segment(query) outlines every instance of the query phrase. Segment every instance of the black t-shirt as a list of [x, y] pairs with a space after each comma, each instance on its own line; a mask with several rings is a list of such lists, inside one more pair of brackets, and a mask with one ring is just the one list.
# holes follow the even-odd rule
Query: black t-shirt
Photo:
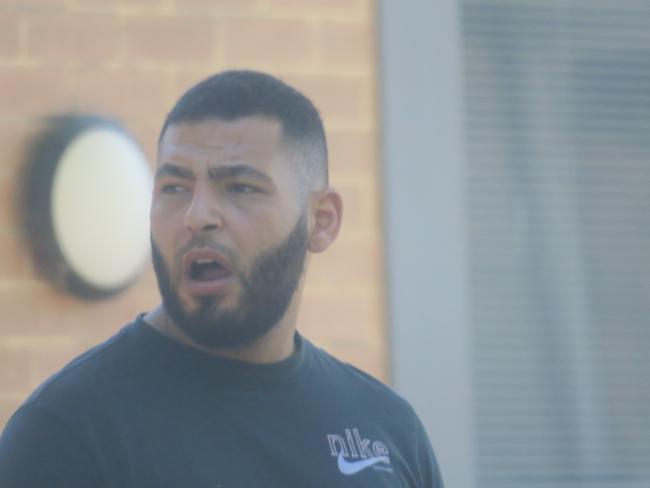
[[228, 360], [190, 348], [166, 337], [139, 318], [104, 343], [88, 351], [40, 386], [11, 418], [0, 439], [0, 484], [1, 488], [28, 487], [223, 487], [442, 487], [435, 457], [420, 421], [406, 401], [383, 384], [351, 366], [344, 364], [296, 334], [294, 354], [282, 362], [264, 365]]

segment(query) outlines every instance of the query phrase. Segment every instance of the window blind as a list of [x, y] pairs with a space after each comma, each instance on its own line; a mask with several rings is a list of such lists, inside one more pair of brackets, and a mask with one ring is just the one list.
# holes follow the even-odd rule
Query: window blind
[[461, 17], [468, 193], [473, 379], [475, 395], [476, 486], [483, 488], [548, 488], [573, 487], [649, 488], [650, 480], [650, 2], [626, 0], [520, 1], [492, 0], [461, 0]]

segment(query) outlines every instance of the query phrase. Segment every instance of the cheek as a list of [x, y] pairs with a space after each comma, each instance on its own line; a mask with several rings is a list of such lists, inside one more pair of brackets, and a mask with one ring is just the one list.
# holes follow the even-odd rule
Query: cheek
[[256, 259], [267, 250], [273, 247], [275, 243], [279, 238], [279, 225], [274, 225], [270, 224], [270, 220], [261, 220], [246, 223], [246, 225], [242, 225], [237, 229], [233, 231], [233, 238], [241, 270], [245, 275], [250, 271]]
[[177, 229], [173, 221], [168, 218], [159, 218], [152, 212], [150, 221], [151, 231], [151, 237], [155, 245], [172, 280], [178, 280], [181, 272], [180, 263], [177, 255], [182, 244], [182, 229]]
[[178, 209], [170, 208], [170, 205], [161, 203], [154, 200], [151, 207], [150, 214], [150, 220], [151, 232], [157, 242], [164, 241], [168, 243], [175, 242], [182, 238], [184, 226], [184, 213]]

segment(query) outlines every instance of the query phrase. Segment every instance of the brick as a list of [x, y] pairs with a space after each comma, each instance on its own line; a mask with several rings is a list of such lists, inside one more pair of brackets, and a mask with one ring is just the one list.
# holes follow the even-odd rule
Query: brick
[[32, 258], [27, 244], [24, 240], [20, 229], [10, 229], [4, 231], [0, 230], [0, 255], [2, 258], [0, 261], [0, 280], [29, 280], [35, 278], [35, 271]]
[[0, 334], [5, 335], [26, 333], [31, 334], [36, 334], [41, 333], [45, 327], [42, 323], [47, 320], [52, 321], [52, 318], [46, 319], [46, 311], [54, 311], [57, 309], [55, 300], [45, 300], [44, 295], [41, 291], [42, 286], [35, 286], [23, 289], [16, 286], [12, 289], [3, 289], [0, 293], [0, 306], [3, 311], [3, 320], [0, 324]]
[[[16, 174], [7, 174], [0, 177], [0, 233], [10, 233], [10, 230], [17, 229], [23, 216], [21, 211], [22, 203], [23, 180], [20, 172], [16, 171]], [[4, 247], [0, 247], [1, 250], [9, 250]]]
[[133, 287], [132, 293], [134, 298], [140, 304], [141, 310], [139, 311], [143, 312], [148, 310], [160, 302], [160, 297], [156, 278], [151, 261], [148, 261], [145, 266], [140, 277]]
[[38, 119], [19, 119], [19, 120], [8, 118], [5, 120], [0, 119], [0, 177], [17, 178], [20, 171], [25, 161], [29, 146], [34, 137], [38, 135], [43, 127], [42, 122]]
[[156, 288], [146, 276], [142, 276], [138, 282], [122, 293], [107, 299], [90, 301], [75, 296], [65, 289], [58, 288], [44, 281], [36, 282], [34, 286], [0, 291], [0, 308], [3, 312], [3, 320], [0, 324], [0, 334], [61, 335], [74, 335], [99, 339], [106, 337], [131, 320], [139, 313], [147, 310], [151, 305], [156, 303], [158, 295]]
[[330, 17], [335, 16], [349, 18], [364, 18], [370, 15], [369, 0], [363, 0], [272, 0], [270, 5], [271, 11], [274, 15], [284, 16], [288, 15], [293, 16], [308, 16], [313, 18]]
[[227, 16], [258, 13], [263, 10], [266, 0], [173, 0], [173, 12], [180, 14], [205, 13], [222, 16]]
[[13, 414], [19, 407], [27, 397], [27, 393], [23, 394], [16, 394], [12, 395], [4, 394], [0, 399], [0, 433], [4, 428], [4, 427], [10, 418]]
[[256, 67], [260, 69], [276, 69], [279, 65], [287, 68], [302, 69], [313, 64], [315, 49], [315, 27], [311, 24], [306, 22], [290, 20], [249, 19], [231, 20], [222, 23], [222, 41], [224, 56], [224, 61], [228, 66], [241, 67]]
[[[174, 4], [174, 0], [114, 0], [110, 1], [117, 1], [123, 6], [131, 6], [135, 8], [145, 8], [149, 9], [154, 8], [163, 8], [168, 9]], [[93, 0], [100, 4], [103, 0], [95, 0]], [[77, 0], [81, 2], [85, 2], [87, 0]]]
[[320, 22], [318, 28], [318, 57], [320, 62], [331, 67], [339, 66], [356, 70], [370, 70], [374, 63], [373, 55], [374, 34], [369, 23], [329, 22]]
[[68, 0], [70, 8], [76, 12], [111, 13], [118, 13], [121, 15], [159, 15], [163, 14], [167, 15], [171, 13], [171, 8], [172, 0]]
[[167, 104], [165, 73], [159, 70], [136, 71], [129, 70], [81, 69], [75, 75], [76, 82], [74, 96], [75, 105], [78, 110], [87, 111], [94, 111], [114, 117], [130, 123], [137, 123], [141, 121], [158, 122], [162, 120], [168, 109]]
[[379, 223], [378, 218], [378, 204], [376, 196], [377, 189], [368, 183], [358, 182], [345, 182], [337, 181], [332, 185], [340, 192], [343, 202], [343, 211], [341, 235], [348, 235], [365, 234], [371, 229], [376, 228]]
[[330, 130], [327, 135], [328, 139], [329, 165], [331, 174], [351, 169], [356, 170], [364, 170], [370, 172], [378, 172], [378, 156], [377, 139], [374, 131], [366, 130], [343, 130]]
[[13, 335], [0, 336], [0, 350], [16, 350], [27, 351], [33, 359], [32, 366], [32, 373], [29, 382], [25, 384], [26, 391], [31, 391], [81, 353], [88, 349], [88, 345], [78, 337], [61, 335], [43, 335], [39, 336]]
[[20, 26], [20, 15], [13, 13], [0, 13], [0, 59], [10, 59], [18, 57], [20, 52], [20, 34], [19, 30]]
[[128, 61], [133, 64], [142, 63], [151, 63], [169, 65], [203, 64], [215, 58], [215, 42], [216, 37], [211, 20], [202, 18], [186, 17], [136, 17], [126, 19], [124, 29], [125, 41]]
[[[122, 294], [103, 301], [85, 301], [45, 282], [36, 273], [20, 235], [20, 223], [8, 218], [18, 173], [41, 115], [72, 109], [97, 111], [124, 120], [153, 161], [159, 127], [170, 106], [186, 88], [225, 66], [251, 67], [291, 75], [282, 78], [304, 90], [320, 106], [329, 136], [333, 184], [341, 189], [345, 203], [342, 235], [326, 253], [312, 258], [299, 327], [334, 353], [379, 377], [387, 370], [385, 323], [382, 293], [382, 258], [378, 195], [373, 20], [374, 2], [368, 0], [77, 0], [15, 0], [0, 18], [0, 60], [27, 55], [31, 66], [0, 67], [0, 204], [0, 307], [4, 314], [0, 326], [0, 357], [5, 350], [22, 351], [30, 358], [12, 355], [0, 367], [14, 372], [32, 369], [25, 383], [17, 376], [0, 377], [0, 426], [31, 388], [89, 346], [105, 339], [127, 322], [159, 301], [154, 272], [149, 264], [138, 281]], [[20, 15], [25, 43], [21, 45], [11, 20], [12, 15]], [[6, 393], [3, 381], [12, 386], [14, 393]], [[8, 339], [21, 338], [20, 344]]]
[[37, 348], [34, 354], [35, 358], [34, 381], [36, 385], [40, 384], [62, 368], [72, 360], [88, 349], [85, 343], [79, 340], [72, 339], [68, 341], [58, 340]]
[[75, 32], [75, 40], [77, 44], [76, 54], [77, 58], [85, 63], [102, 64], [113, 62], [119, 59], [120, 55], [119, 46], [119, 26], [117, 16], [110, 14], [108, 15], [79, 15], [75, 20], [74, 30]]
[[[306, 287], [299, 315], [299, 328], [307, 328], [311, 331], [317, 331], [318, 336], [330, 338], [343, 337], [352, 340], [365, 340], [368, 336], [368, 331], [377, 329], [375, 325], [383, 322], [382, 311], [378, 302], [378, 298], [367, 290], [354, 293], [350, 292], [344, 292], [312, 290], [310, 287]], [[332, 284], [336, 286], [344, 281], [340, 280]]]
[[383, 382], [387, 383], [389, 379], [388, 371], [389, 367], [385, 353], [381, 350], [376, 350], [358, 345], [346, 343], [335, 342], [330, 347], [330, 352], [342, 360], [351, 364]]
[[371, 76], [337, 76], [329, 74], [317, 76], [293, 75], [280, 76], [283, 80], [296, 87], [312, 100], [320, 111], [327, 130], [332, 126], [338, 129], [343, 128], [373, 128], [375, 123], [374, 104], [374, 85]]
[[160, 122], [156, 121], [151, 123], [145, 122], [137, 124], [130, 124], [129, 129], [142, 149], [153, 172], [155, 167], [157, 154], [157, 144], [159, 133], [163, 122], [161, 121]]
[[343, 240], [337, 241], [324, 252], [313, 257], [310, 263], [310, 282], [316, 286], [325, 286], [329, 284], [336, 284], [336, 288], [373, 285], [380, 282], [383, 276], [380, 243], [378, 239], [359, 239], [357, 240]]
[[116, 16], [109, 14], [80, 14], [59, 13], [55, 14], [35, 14], [27, 17], [27, 41], [29, 57], [38, 61], [64, 65], [72, 63], [96, 65], [108, 63], [116, 60], [118, 55], [118, 24]]
[[[122, 3], [140, 4], [145, 3], [141, 0], [128, 2], [123, 2], [123, 0], [68, 0], [72, 8], [76, 11], [91, 10], [98, 10], [115, 11], [118, 6]], [[155, 3], [161, 3], [161, 0], [154, 0]]]
[[62, 13], [38, 13], [27, 16], [27, 48], [28, 56], [33, 59], [38, 61], [47, 60], [54, 60], [59, 64], [64, 64], [75, 57], [75, 52], [76, 46], [73, 29], [74, 23], [69, 15]]
[[178, 70], [173, 73], [172, 78], [172, 98], [169, 109], [187, 90], [199, 82], [221, 70], [215, 65], [208, 65], [201, 69], [191, 70]]
[[4, 6], [12, 8], [17, 8], [28, 11], [60, 11], [66, 8], [68, 0], [5, 0]]
[[5, 67], [0, 67], [0, 105], [3, 117], [24, 117], [45, 114], [49, 112], [58, 112], [67, 110], [70, 105], [70, 99], [69, 78], [65, 70], [53, 68], [33, 67]]
[[33, 384], [33, 367], [34, 359], [33, 352], [26, 348], [16, 348], [0, 345], [0, 391], [13, 393], [32, 390]]

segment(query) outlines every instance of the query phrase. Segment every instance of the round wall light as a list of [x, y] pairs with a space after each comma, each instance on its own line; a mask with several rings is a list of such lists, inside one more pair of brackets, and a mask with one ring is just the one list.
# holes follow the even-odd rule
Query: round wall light
[[116, 123], [100, 117], [70, 115], [51, 118], [45, 131], [34, 144], [26, 175], [23, 206], [28, 237], [39, 271], [48, 278], [87, 298], [99, 298], [112, 295], [128, 287], [137, 277], [149, 257], [149, 212], [152, 184], [152, 175], [144, 155], [132, 137]]

